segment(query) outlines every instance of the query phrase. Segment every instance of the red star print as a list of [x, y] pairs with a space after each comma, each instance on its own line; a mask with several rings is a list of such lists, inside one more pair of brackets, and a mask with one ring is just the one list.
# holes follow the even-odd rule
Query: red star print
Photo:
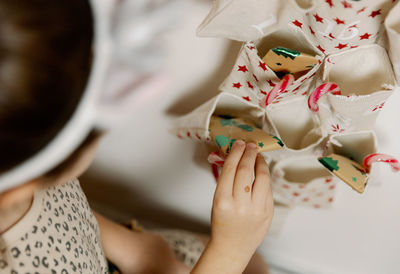
[[332, 0], [325, 0], [327, 2], [325, 3], [329, 3], [327, 4], [332, 8], [334, 6]]
[[263, 95], [267, 95], [267, 92], [262, 90], [261, 88], [260, 91]]
[[251, 50], [254, 50], [256, 48], [253, 46], [249, 46], [247, 47]]
[[191, 138], [189, 137], [191, 137], [191, 133], [189, 132], [187, 132], [187, 137]]
[[242, 97], [243, 99], [250, 102], [251, 101], [249, 97], [250, 96], [245, 96], [247, 97]]
[[311, 26], [309, 26], [309, 29], [312, 35], [315, 35], [315, 31], [313, 30]]
[[245, 65], [243, 66], [238, 65], [238, 71], [247, 72], [248, 70], [246, 66]]
[[329, 38], [334, 39], [335, 39], [335, 38], [331, 32], [329, 35]]
[[335, 20], [338, 25], [343, 24], [345, 24], [345, 21], [338, 18], [333, 19]]
[[294, 192], [293, 195], [295, 197], [297, 197], [301, 195], [297, 192]]
[[247, 80], [247, 84], [249, 88], [253, 89], [255, 87], [248, 81]]
[[336, 48], [341, 49], [348, 47], [348, 44], [343, 44], [339, 43], [338, 46], [334, 47]]
[[287, 189], [289, 188], [289, 186], [285, 184], [281, 186], [284, 188]]
[[359, 45], [355, 45], [350, 47], [351, 49], [359, 47], [357, 46]]
[[371, 35], [372, 37], [372, 34], [366, 33], [362, 35], [360, 35], [360, 40], [369, 39], [370, 37]]
[[364, 7], [356, 12], [358, 13], [356, 14], [359, 14], [365, 11], [366, 9], [366, 7]]
[[334, 180], [330, 178], [329, 178], [325, 180], [325, 183], [330, 183]]
[[352, 4], [351, 4], [345, 0], [341, 2], [344, 8], [352, 8]]
[[300, 21], [296, 20], [292, 22], [293, 24], [300, 28], [302, 28], [302, 24], [303, 25]]
[[343, 128], [342, 130], [338, 124], [335, 125], [332, 125], [332, 130], [333, 132], [337, 132], [341, 133], [345, 131]]
[[242, 85], [241, 84], [240, 82], [236, 82], [238, 83], [233, 83], [233, 87], [239, 89], [240, 89]]
[[335, 185], [333, 185], [328, 188], [331, 190], [335, 189]]
[[332, 203], [334, 199], [332, 197], [328, 199], [328, 202]]
[[315, 14], [314, 15], [316, 22], [318, 22], [323, 23], [323, 19], [324, 18], [320, 17], [317, 13]]
[[201, 136], [197, 133], [194, 135], [200, 140], [201, 140]]
[[378, 10], [370, 12], [372, 13], [368, 16], [374, 18], [376, 17], [376, 16], [381, 14], [381, 9]]
[[315, 208], [319, 208], [322, 207], [318, 204], [315, 204], [314, 207]]
[[267, 81], [270, 86], [273, 87], [276, 85], [276, 84], [271, 81], [273, 80], [269, 80]]
[[253, 75], [254, 79], [258, 82], [259, 81], [256, 75], [254, 73]]
[[321, 45], [318, 45], [317, 47], [321, 52], [325, 53], [325, 49], [322, 48]]
[[304, 202], [308, 202], [309, 200], [309, 198], [307, 197], [302, 200]]
[[265, 63], [260, 61], [259, 62], [259, 66], [262, 70], [263, 68], [263, 71], [266, 71], [267, 69], [267, 67]]

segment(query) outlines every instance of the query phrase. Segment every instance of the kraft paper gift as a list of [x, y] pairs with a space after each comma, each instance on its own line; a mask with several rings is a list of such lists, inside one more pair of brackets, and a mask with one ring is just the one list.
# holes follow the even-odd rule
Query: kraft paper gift
[[258, 147], [258, 152], [266, 152], [276, 150], [280, 150], [284, 145], [280, 139], [267, 133], [255, 125], [252, 121], [239, 118], [235, 118], [227, 116], [212, 116], [210, 122], [209, 129], [211, 138], [224, 153], [228, 153], [236, 140], [242, 140], [248, 143], [255, 143]]
[[267, 53], [262, 59], [265, 64], [275, 72], [291, 73], [294, 74], [304, 72], [310, 70], [318, 64], [318, 60], [315, 56], [303, 53], [299, 51], [290, 49], [283, 47], [275, 47], [277, 48], [270, 49]]
[[364, 167], [362, 166], [363, 160], [366, 156], [377, 152], [377, 145], [376, 136], [373, 131], [359, 131], [361, 132], [347, 133], [339, 135], [335, 135], [330, 137], [324, 157], [320, 157], [319, 160], [327, 169], [359, 193], [363, 193], [368, 181], [369, 177]]

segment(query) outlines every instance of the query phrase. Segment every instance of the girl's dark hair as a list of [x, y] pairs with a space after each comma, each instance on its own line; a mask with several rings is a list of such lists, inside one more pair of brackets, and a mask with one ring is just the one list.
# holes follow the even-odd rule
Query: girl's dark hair
[[0, 0], [0, 172], [10, 169], [36, 153], [50, 142], [69, 119], [74, 111], [85, 89], [90, 71], [93, 34], [93, 18], [89, 2], [84, 0]]

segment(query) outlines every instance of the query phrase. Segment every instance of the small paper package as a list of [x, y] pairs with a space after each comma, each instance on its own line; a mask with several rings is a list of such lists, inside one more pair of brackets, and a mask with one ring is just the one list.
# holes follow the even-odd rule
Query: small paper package
[[319, 158], [320, 163], [336, 176], [355, 190], [360, 193], [363, 193], [368, 181], [368, 176], [367, 171], [363, 165], [363, 161], [366, 156], [377, 153], [377, 142], [375, 133], [372, 131], [358, 131], [360, 132], [346, 133], [339, 135], [332, 135], [329, 140], [327, 146], [324, 156]]
[[258, 152], [264, 152], [278, 150], [284, 146], [281, 140], [275, 136], [268, 134], [261, 129], [260, 129], [251, 121], [247, 121], [241, 118], [235, 118], [227, 116], [212, 116], [210, 122], [209, 129], [211, 138], [224, 153], [228, 153], [230, 151], [231, 147], [236, 140], [242, 140], [248, 143], [255, 143], [258, 147]]

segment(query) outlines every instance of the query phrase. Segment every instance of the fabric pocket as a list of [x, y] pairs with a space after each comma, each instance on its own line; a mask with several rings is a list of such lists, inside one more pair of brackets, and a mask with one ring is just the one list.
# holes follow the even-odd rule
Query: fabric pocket
[[363, 132], [358, 132], [339, 135], [331, 136], [327, 145], [325, 156], [319, 159], [320, 163], [344, 182], [359, 193], [363, 193], [368, 182], [369, 176], [373, 171], [368, 172], [363, 164], [365, 157], [372, 154], [375, 154], [377, 149], [376, 137], [373, 131], [361, 131]]
[[[373, 128], [376, 120], [387, 99], [391, 96], [394, 90], [395, 83], [395, 79], [391, 64], [385, 49], [377, 45], [369, 45], [331, 56], [325, 62], [323, 78], [323, 82], [333, 82], [339, 85], [342, 95], [337, 95], [329, 94], [326, 96], [329, 104], [333, 111], [331, 119], [333, 121], [339, 117], [343, 121], [347, 121], [347, 125], [342, 125], [341, 132], [348, 131], [368, 130]], [[334, 127], [330, 133], [336, 133]]]
[[339, 52], [343, 52], [353, 48], [372, 44], [379, 43], [383, 36], [382, 19], [386, 17], [393, 5], [393, 0], [374, 0], [352, 1], [336, 1], [328, 0], [319, 2], [311, 11], [304, 14], [304, 16], [296, 18], [297, 22], [293, 22], [293, 26], [305, 33], [315, 47], [328, 56]]
[[338, 135], [332, 135], [329, 139], [326, 150], [325, 154], [329, 154], [334, 153], [345, 157], [354, 160], [362, 166], [363, 160], [366, 156], [377, 152], [377, 142], [375, 133], [372, 131], [361, 131], [359, 132], [349, 133]]
[[271, 154], [274, 160], [287, 157], [293, 153], [298, 155], [303, 154], [312, 154], [317, 152], [323, 140], [326, 136], [321, 129], [320, 123], [316, 116], [308, 109], [306, 97], [297, 97], [292, 100], [268, 106], [266, 110], [267, 116], [270, 126], [274, 131], [274, 135], [281, 139], [285, 145], [283, 151]]
[[253, 104], [258, 105], [273, 88], [280, 83], [281, 79], [277, 75], [262, 59], [269, 49], [280, 46], [296, 49], [314, 56], [318, 59], [318, 63], [303, 75], [297, 79], [276, 99], [276, 103], [280, 102], [283, 98], [298, 94], [307, 95], [302, 93], [308, 90], [313, 77], [318, 70], [322, 62], [322, 57], [318, 56], [316, 52], [312, 50], [312, 46], [303, 41], [304, 45], [299, 48], [299, 43], [293, 42], [289, 42], [290, 40], [281, 39], [281, 43], [265, 43], [270, 39], [266, 39], [257, 43], [251, 42], [244, 43], [240, 51], [234, 67], [229, 75], [220, 86], [220, 90], [231, 93]]
[[222, 92], [217, 96], [202, 105], [190, 113], [175, 120], [172, 125], [170, 132], [180, 138], [187, 138], [202, 141], [211, 142], [209, 131], [210, 120], [212, 115], [228, 115], [234, 117], [239, 117], [253, 122], [258, 127], [262, 128], [265, 122], [265, 116], [264, 111], [257, 106], [245, 101], [230, 93]]
[[277, 162], [274, 166], [271, 173], [272, 179], [271, 185], [272, 187], [274, 199], [278, 202], [290, 206], [301, 205], [310, 206], [316, 208], [328, 207], [333, 203], [335, 191], [337, 181], [333, 179], [332, 175], [322, 166], [319, 163], [316, 157], [312, 156], [302, 156], [300, 157], [290, 157]]

